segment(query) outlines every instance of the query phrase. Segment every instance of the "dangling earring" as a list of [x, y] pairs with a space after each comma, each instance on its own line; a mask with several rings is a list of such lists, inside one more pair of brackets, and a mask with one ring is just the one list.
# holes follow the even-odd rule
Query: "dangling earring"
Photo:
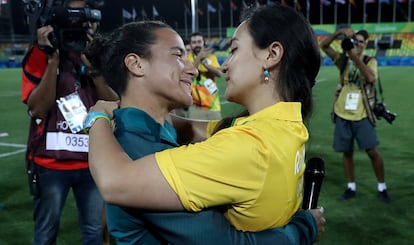
[[266, 68], [263, 72], [264, 77], [264, 81], [267, 82], [269, 81], [269, 72]]

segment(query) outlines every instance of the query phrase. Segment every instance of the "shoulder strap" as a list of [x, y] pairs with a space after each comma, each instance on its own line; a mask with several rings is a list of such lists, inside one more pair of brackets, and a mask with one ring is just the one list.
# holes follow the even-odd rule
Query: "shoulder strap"
[[370, 61], [372, 57], [365, 55], [363, 57], [363, 63], [366, 64]]
[[385, 101], [384, 100], [383, 92], [381, 84], [381, 80], [378, 74], [378, 85], [379, 91], [381, 98], [381, 102]]
[[345, 70], [345, 68], [348, 62], [348, 57], [347, 57], [345, 52], [343, 52], [340, 57], [340, 73], [341, 77], [342, 75]]
[[[385, 101], [384, 100], [383, 93], [382, 85], [381, 84], [381, 80], [378, 72], [378, 79], [377, 77], [378, 83], [378, 85], [379, 93], [381, 97], [381, 102]], [[372, 57], [365, 55], [364, 54], [363, 60], [364, 64], [366, 64], [370, 61]]]

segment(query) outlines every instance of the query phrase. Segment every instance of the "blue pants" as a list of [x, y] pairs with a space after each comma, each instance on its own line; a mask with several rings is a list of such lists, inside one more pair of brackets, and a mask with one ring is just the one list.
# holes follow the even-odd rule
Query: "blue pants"
[[70, 189], [72, 188], [78, 211], [78, 218], [81, 230], [82, 242], [84, 244], [92, 245], [97, 244], [102, 245], [103, 241], [102, 220], [102, 212], [104, 204], [101, 196], [96, 186], [88, 169], [74, 170], [53, 170], [34, 165], [38, 175], [38, 193], [34, 198], [34, 211], [33, 216], [35, 224], [33, 244], [37, 245], [56, 244], [56, 240], [59, 227], [59, 222], [64, 205]]

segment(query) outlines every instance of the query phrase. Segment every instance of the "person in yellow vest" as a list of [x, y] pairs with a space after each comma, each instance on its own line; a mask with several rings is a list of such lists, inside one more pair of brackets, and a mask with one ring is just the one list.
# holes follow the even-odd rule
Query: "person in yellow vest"
[[[354, 140], [358, 143], [359, 149], [365, 151], [369, 157], [374, 171], [377, 182], [378, 196], [380, 200], [386, 203], [390, 203], [391, 199], [388, 193], [385, 178], [384, 161], [378, 149], [379, 141], [375, 128], [376, 119], [371, 107], [374, 103], [375, 97], [375, 83], [378, 78], [378, 67], [377, 60], [373, 57], [365, 56], [364, 53], [368, 43], [369, 33], [365, 30], [356, 31], [350, 28], [344, 28], [338, 30], [321, 41], [320, 46], [322, 50], [332, 59], [336, 66], [340, 71], [340, 81], [336, 87], [336, 96], [334, 104], [334, 114], [333, 119], [335, 124], [333, 148], [337, 152], [342, 152], [344, 170], [347, 182], [347, 188], [341, 196], [341, 200], [348, 200], [356, 197], [356, 186], [354, 170], [355, 166], [354, 159]], [[341, 44], [342, 48], [342, 52], [335, 50], [331, 45], [334, 40], [341, 35], [345, 37]]]
[[190, 60], [199, 71], [199, 75], [193, 79], [191, 87], [192, 91], [193, 103], [188, 109], [188, 117], [195, 119], [221, 119], [221, 108], [217, 84], [216, 83], [216, 78], [221, 77], [222, 73], [216, 56], [213, 54], [211, 49], [205, 47], [204, 38], [200, 32], [191, 34], [190, 41], [191, 51], [188, 55], [189, 62]]

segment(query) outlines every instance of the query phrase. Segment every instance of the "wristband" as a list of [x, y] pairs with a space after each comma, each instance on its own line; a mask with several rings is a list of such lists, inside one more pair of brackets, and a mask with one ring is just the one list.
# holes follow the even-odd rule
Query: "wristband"
[[89, 131], [90, 129], [96, 121], [97, 119], [102, 118], [107, 120], [110, 126], [111, 126], [111, 120], [108, 114], [101, 112], [89, 112], [85, 118], [83, 124], [83, 129], [86, 134], [89, 134]]

